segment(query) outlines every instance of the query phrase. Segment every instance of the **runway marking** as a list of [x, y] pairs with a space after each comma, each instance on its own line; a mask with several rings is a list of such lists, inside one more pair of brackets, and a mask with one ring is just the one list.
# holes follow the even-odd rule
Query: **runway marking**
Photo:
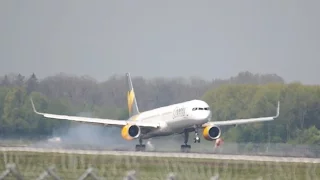
[[144, 152], [122, 151], [109, 151], [87, 150], [81, 150], [59, 149], [33, 148], [23, 147], [0, 147], [0, 151], [4, 152], [8, 152], [12, 151], [17, 152], [28, 152], [49, 153], [53, 153], [76, 154], [99, 155], [105, 155], [128, 156], [133, 156], [156, 157], [174, 157], [181, 158], [208, 159], [231, 160], [253, 161], [274, 162], [281, 162], [302, 163], [320, 163], [320, 158], [308, 158], [286, 157], [282, 157], [260, 156], [234, 155], [209, 154], [187, 153], [181, 153], [149, 152]]

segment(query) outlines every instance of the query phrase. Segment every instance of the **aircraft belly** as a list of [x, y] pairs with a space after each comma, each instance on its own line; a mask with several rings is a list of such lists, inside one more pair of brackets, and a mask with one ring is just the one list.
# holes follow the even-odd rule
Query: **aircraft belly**
[[[191, 127], [197, 123], [199, 123], [199, 122], [192, 119], [186, 119], [185, 117], [172, 119], [172, 117], [162, 117], [162, 121], [166, 122], [166, 125], [168, 126], [162, 127], [161, 127], [158, 129], [153, 130], [150, 132], [146, 134], [144, 134], [142, 138], [145, 139], [151, 138], [157, 136], [166, 136], [171, 135], [176, 133], [180, 133], [184, 128], [188, 128]], [[160, 119], [151, 119], [156, 121]], [[150, 118], [149, 122], [151, 120]]]
[[186, 128], [194, 125], [195, 123], [195, 121], [191, 119], [185, 119], [179, 118], [181, 119], [178, 119], [171, 121], [167, 123], [169, 128], [173, 130], [173, 131], [180, 130], [184, 128]]
[[163, 129], [157, 129], [152, 131], [148, 133], [143, 135], [142, 138], [145, 139], [146, 139], [158, 136], [165, 136], [172, 135], [174, 133], [171, 129], [165, 128], [161, 128]]

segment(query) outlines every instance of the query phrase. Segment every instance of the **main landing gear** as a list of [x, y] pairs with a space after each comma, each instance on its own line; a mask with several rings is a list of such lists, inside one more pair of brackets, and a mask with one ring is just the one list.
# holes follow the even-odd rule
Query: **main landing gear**
[[191, 146], [191, 145], [186, 144], [188, 143], [189, 133], [186, 129], [184, 132], [184, 145], [181, 145], [181, 152], [190, 152]]
[[139, 143], [140, 144], [136, 145], [135, 150], [138, 151], [145, 151], [146, 147], [146, 145], [144, 144], [142, 144], [142, 140], [143, 139], [139, 138]]
[[[191, 145], [188, 145], [189, 133], [186, 129], [184, 132], [184, 145], [181, 145], [181, 152], [190, 152], [191, 148]], [[199, 128], [195, 127], [195, 134], [194, 143], [200, 143], [200, 138], [198, 133], [198, 129]]]

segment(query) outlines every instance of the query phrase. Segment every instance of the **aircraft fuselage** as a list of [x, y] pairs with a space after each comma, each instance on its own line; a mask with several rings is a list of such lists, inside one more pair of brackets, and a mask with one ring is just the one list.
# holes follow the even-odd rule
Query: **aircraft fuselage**
[[160, 122], [160, 128], [152, 130], [146, 133], [143, 133], [141, 136], [142, 139], [146, 139], [157, 136], [165, 136], [183, 132], [186, 129], [191, 128], [195, 126], [200, 126], [206, 122], [210, 121], [212, 114], [208, 104], [206, 102], [199, 100], [192, 100], [181, 103], [175, 104], [168, 106], [158, 108], [148, 111], [142, 112], [134, 116], [129, 119], [130, 121], [151, 122]]

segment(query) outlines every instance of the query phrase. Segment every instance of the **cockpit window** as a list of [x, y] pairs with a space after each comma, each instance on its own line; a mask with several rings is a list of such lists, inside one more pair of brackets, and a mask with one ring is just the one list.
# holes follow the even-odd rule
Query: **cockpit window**
[[199, 110], [203, 110], [203, 108], [199, 108]]
[[192, 111], [198, 110], [197, 109], [197, 108], [193, 108]]
[[203, 109], [208, 110], [209, 110], [209, 107], [207, 107]]

